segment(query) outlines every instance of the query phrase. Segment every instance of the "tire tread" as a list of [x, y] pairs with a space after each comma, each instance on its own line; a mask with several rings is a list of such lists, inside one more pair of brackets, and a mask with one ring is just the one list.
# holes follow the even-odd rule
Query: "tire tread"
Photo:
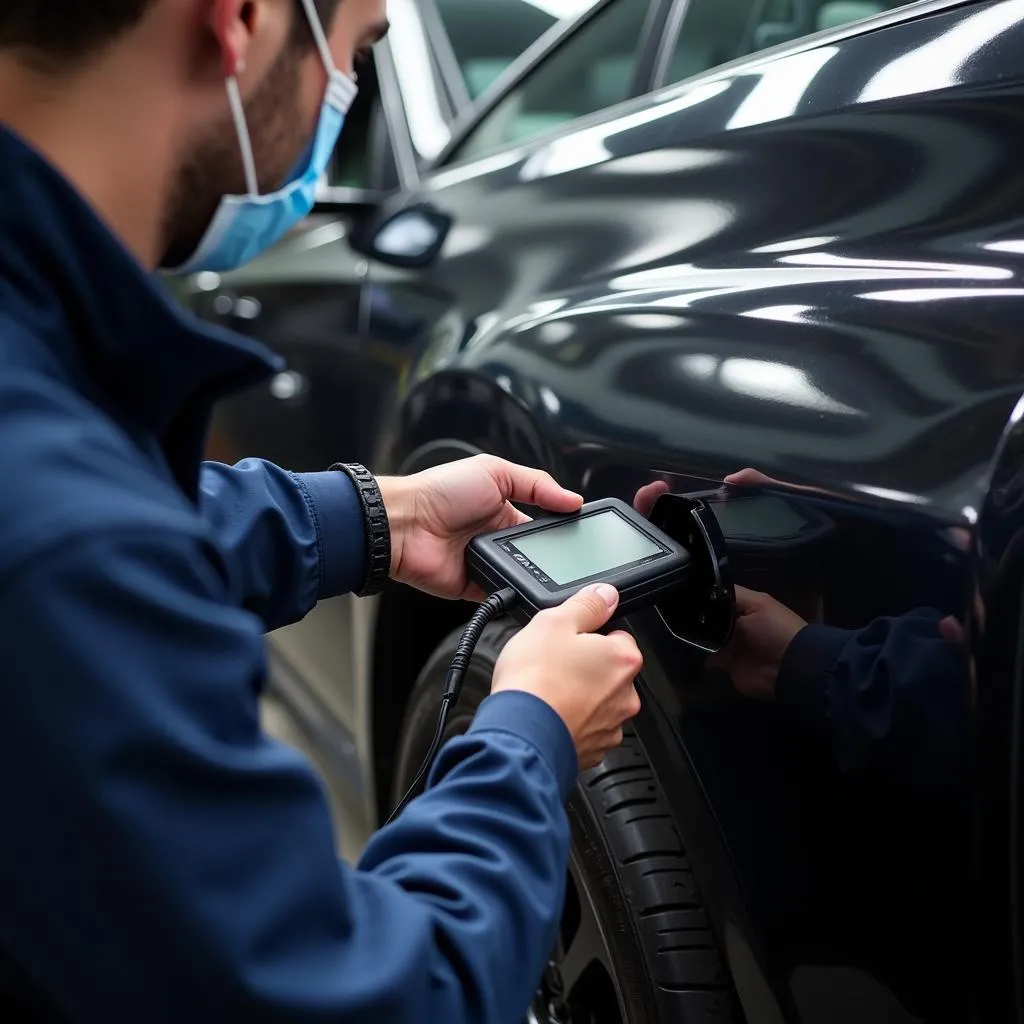
[[[609, 754], [602, 764], [584, 775], [583, 793], [600, 823], [635, 923], [656, 992], [660, 1015], [687, 1024], [730, 1022], [738, 1020], [731, 983], [689, 862], [660, 783], [634, 730], [627, 728], [622, 746]], [[644, 814], [635, 813], [642, 805]]]

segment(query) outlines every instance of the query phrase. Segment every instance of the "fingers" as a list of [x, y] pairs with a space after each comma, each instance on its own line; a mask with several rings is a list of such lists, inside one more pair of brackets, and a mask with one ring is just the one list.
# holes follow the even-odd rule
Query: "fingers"
[[723, 479], [723, 484], [747, 487], [770, 487], [781, 488], [792, 491], [815, 493], [823, 493], [819, 488], [785, 482], [769, 476], [758, 470], [751, 468], [745, 468], [734, 473], [726, 475]]
[[[729, 642], [724, 648], [708, 657], [706, 667], [712, 670], [730, 672], [735, 662], [738, 653], [744, 646], [744, 636], [738, 625]], [[763, 607], [766, 600], [771, 600], [768, 595], [736, 585], [734, 614], [738, 624], [740, 620], [753, 615]]]
[[616, 655], [622, 660], [624, 669], [630, 672], [632, 677], [638, 676], [643, 667], [643, 656], [632, 634], [625, 631], [616, 631], [608, 634], [608, 639], [614, 642]]
[[[619, 727], [600, 734], [593, 739], [592, 745], [581, 759], [580, 766], [582, 770], [588, 770], [599, 766], [610, 752], [621, 746], [624, 741], [624, 727]], [[639, 697], [637, 697], [637, 713], [639, 713]], [[635, 717], [634, 713], [630, 718]]]
[[624, 732], [622, 728], [618, 729], [595, 738], [593, 752], [585, 755], [581, 758], [580, 765], [581, 770], [590, 770], [600, 765], [608, 753], [622, 745], [624, 738]]
[[737, 616], [742, 616], [751, 614], [759, 608], [763, 603], [766, 596], [760, 592], [736, 585], [734, 588], [735, 594], [735, 608]]
[[741, 486], [766, 486], [779, 483], [758, 470], [751, 468], [744, 468], [734, 473], [727, 475], [723, 478], [723, 483]]
[[963, 627], [957, 619], [953, 616], [947, 616], [938, 623], [938, 630], [941, 636], [946, 642], [955, 645], [962, 645], [966, 639], [966, 633]]
[[634, 498], [634, 509], [645, 517], [649, 517], [658, 499], [670, 490], [669, 485], [663, 481], [655, 481], [639, 489]]
[[642, 702], [637, 688], [634, 686], [631, 690], [630, 696], [624, 709], [627, 721], [636, 717], [642, 709]]
[[608, 584], [598, 584], [579, 591], [567, 600], [559, 608], [553, 610], [552, 615], [570, 619], [578, 633], [593, 633], [607, 623], [618, 605], [619, 597], [617, 590]]
[[584, 503], [581, 495], [561, 487], [548, 473], [487, 456], [481, 456], [488, 461], [490, 470], [507, 501], [529, 504], [555, 513], [569, 513], [577, 511]]

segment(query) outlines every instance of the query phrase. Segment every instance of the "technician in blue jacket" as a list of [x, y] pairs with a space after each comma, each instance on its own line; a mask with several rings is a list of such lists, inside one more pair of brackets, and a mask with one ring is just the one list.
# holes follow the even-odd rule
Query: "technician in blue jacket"
[[306, 762], [260, 733], [258, 703], [266, 672], [263, 632], [304, 616], [319, 597], [377, 590], [387, 575], [446, 597], [473, 596], [463, 572], [463, 546], [473, 534], [518, 521], [511, 500], [568, 512], [582, 501], [540, 473], [484, 457], [404, 479], [375, 480], [356, 466], [302, 477], [254, 460], [232, 468], [200, 464], [211, 402], [271, 374], [279, 364], [258, 345], [183, 317], [149, 276], [154, 267], [225, 270], [258, 254], [306, 213], [354, 92], [353, 58], [384, 31], [383, 0], [4, 0], [0, 5], [0, 746], [0, 1019], [89, 1022], [519, 1022], [555, 940], [567, 863], [568, 829], [563, 805], [577, 774], [621, 741], [621, 726], [640, 708], [633, 681], [642, 660], [631, 637], [595, 633], [612, 615], [617, 595], [595, 589], [536, 621], [509, 644], [471, 731], [444, 748], [427, 793], [371, 842], [357, 871], [338, 864], [325, 797]]

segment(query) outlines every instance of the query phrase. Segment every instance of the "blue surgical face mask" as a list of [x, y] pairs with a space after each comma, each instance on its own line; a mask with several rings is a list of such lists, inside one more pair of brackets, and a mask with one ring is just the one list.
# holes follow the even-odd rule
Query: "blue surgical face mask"
[[168, 273], [183, 275], [202, 271], [225, 272], [246, 264], [279, 241], [287, 232], [310, 213], [314, 205], [317, 186], [324, 174], [338, 141], [346, 115], [357, 92], [355, 81], [335, 69], [326, 38], [312, 0], [301, 0], [328, 75], [328, 85], [315, 135], [295, 170], [278, 190], [260, 196], [251, 143], [237, 81], [233, 76], [227, 80], [228, 97], [241, 151], [248, 195], [225, 195], [192, 257]]

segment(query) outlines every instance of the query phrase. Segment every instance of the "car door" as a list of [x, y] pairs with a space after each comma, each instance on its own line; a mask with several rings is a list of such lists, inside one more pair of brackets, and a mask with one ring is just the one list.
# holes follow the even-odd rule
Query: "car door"
[[[837, 735], [828, 663], [802, 676], [806, 699], [771, 703], [748, 700], [652, 620], [635, 623], [647, 656], [648, 691], [673, 723], [666, 736], [650, 738], [680, 804], [679, 823], [751, 1021], [1009, 1020], [1012, 997], [974, 981], [1005, 960], [1014, 872], [1005, 835], [975, 860], [973, 816], [1009, 818], [1001, 784], [978, 801], [971, 771], [992, 780], [1010, 760], [1005, 679], [973, 676], [964, 637], [987, 628], [974, 607], [977, 524], [1003, 431], [1018, 421], [1024, 359], [1017, 339], [1022, 296], [1019, 185], [1022, 17], [1019, 3], [730, 4], [689, 0], [658, 60], [675, 87], [565, 126], [558, 118], [576, 94], [555, 88], [547, 105], [531, 96], [528, 76], [497, 98], [412, 197], [452, 218], [446, 248], [429, 269], [393, 272], [400, 287], [439, 300], [455, 326], [411, 368], [393, 465], [441, 432], [477, 448], [514, 449], [500, 428], [504, 401], [543, 442], [564, 479], [588, 496], [632, 498], [643, 485], [662, 483], [674, 494], [720, 493], [733, 499], [722, 513], [735, 579], [865, 653], [840, 684], [851, 705]], [[972, 749], [969, 737], [983, 721], [985, 742]], [[722, 491], [726, 474], [749, 471]]]

